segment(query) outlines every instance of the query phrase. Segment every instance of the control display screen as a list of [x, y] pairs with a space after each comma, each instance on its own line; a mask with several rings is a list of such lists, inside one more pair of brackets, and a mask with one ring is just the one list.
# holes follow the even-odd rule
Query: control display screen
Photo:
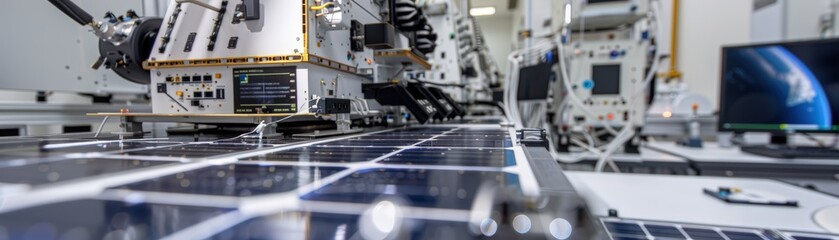
[[835, 39], [753, 45], [723, 48], [719, 122], [719, 130], [724, 131], [744, 132], [749, 131], [776, 132], [839, 132], [839, 69], [837, 65], [839, 61], [839, 40]]
[[297, 83], [296, 67], [269, 67], [267, 68], [241, 68], [233, 70], [234, 88], [234, 105], [235, 113], [240, 114], [275, 113], [297, 113], [296, 87]]
[[592, 95], [616, 95], [620, 94], [620, 87], [621, 65], [617, 64], [611, 65], [596, 65], [592, 67], [592, 79], [594, 83], [594, 86], [592, 90]]

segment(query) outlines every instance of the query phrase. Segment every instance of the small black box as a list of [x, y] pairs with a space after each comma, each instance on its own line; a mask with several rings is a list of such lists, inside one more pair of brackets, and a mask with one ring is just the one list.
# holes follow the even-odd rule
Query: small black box
[[347, 99], [327, 98], [323, 98], [318, 101], [318, 109], [316, 113], [321, 114], [344, 114], [351, 113], [351, 100]]
[[396, 33], [395, 28], [391, 25], [387, 23], [375, 23], [371, 24], [364, 24], [364, 32], [365, 46], [372, 49], [391, 49], [395, 47], [395, 39]]

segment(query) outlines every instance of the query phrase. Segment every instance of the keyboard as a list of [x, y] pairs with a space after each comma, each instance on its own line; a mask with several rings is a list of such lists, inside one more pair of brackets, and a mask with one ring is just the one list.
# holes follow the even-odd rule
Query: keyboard
[[741, 150], [748, 153], [775, 158], [784, 158], [789, 159], [793, 158], [814, 159], [835, 159], [839, 160], [839, 149], [820, 147], [803, 147], [775, 145], [762, 145], [760, 146], [741, 146]]

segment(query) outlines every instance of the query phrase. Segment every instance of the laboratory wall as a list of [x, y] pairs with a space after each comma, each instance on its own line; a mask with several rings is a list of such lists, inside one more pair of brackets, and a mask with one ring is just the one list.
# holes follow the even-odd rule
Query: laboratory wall
[[[752, 16], [754, 24], [752, 28], [752, 40], [758, 42], [768, 42], [786, 40], [796, 40], [817, 38], [821, 36], [830, 37], [836, 37], [836, 12], [839, 7], [839, 1], [835, 0], [777, 0], [774, 4], [755, 10]], [[834, 27], [827, 27], [823, 35], [822, 27], [823, 22]]]
[[[751, 15], [753, 6], [752, 1], [710, 0], [681, 0], [679, 9], [677, 65], [683, 74], [683, 79], [691, 92], [701, 94], [711, 101], [712, 106], [718, 106], [718, 100], [721, 59], [721, 47], [725, 45], [748, 43], [751, 39], [751, 30], [752, 22]], [[672, 15], [672, 1], [663, 1], [663, 17]], [[669, 42], [669, 28], [665, 37], [665, 42]]]
[[505, 16], [476, 17], [485, 37], [487, 46], [491, 53], [495, 62], [499, 64], [499, 69], [502, 73], [506, 73], [507, 69], [506, 70], [507, 55], [511, 52], [513, 39], [511, 35], [513, 31], [512, 27], [513, 25], [510, 14]]

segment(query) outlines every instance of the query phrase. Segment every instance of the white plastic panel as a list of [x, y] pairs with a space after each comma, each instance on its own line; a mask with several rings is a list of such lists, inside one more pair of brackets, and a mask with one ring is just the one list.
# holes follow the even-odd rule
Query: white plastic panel
[[[163, 54], [158, 51], [163, 41], [159, 38], [155, 43], [151, 58], [158, 60], [171, 60], [258, 56], [271, 56], [301, 54], [304, 50], [303, 23], [302, 13], [303, 9], [302, 1], [291, 0], [275, 1], [260, 1], [261, 9], [260, 20], [243, 21], [237, 24], [233, 24], [233, 16], [236, 4], [241, 4], [242, 0], [230, 0], [219, 31], [215, 46], [213, 51], [208, 51], [209, 38], [213, 30], [218, 13], [190, 3], [181, 3], [181, 11], [174, 26], [170, 40]], [[159, 37], [164, 33], [168, 26], [167, 22], [173, 14], [177, 4], [172, 0], [166, 13]], [[197, 33], [192, 48], [190, 52], [184, 52], [190, 33]], [[238, 37], [238, 43], [235, 49], [228, 48], [228, 43], [231, 37]], [[207, 2], [213, 6], [221, 6], [222, 0], [212, 0]]]
[[[297, 112], [306, 112], [309, 106], [309, 101], [314, 96], [344, 98], [363, 98], [361, 87], [362, 82], [372, 82], [355, 75], [311, 64], [280, 64], [276, 65], [258, 65], [184, 68], [180, 69], [161, 69], [152, 75], [152, 97], [153, 113], [160, 114], [235, 114], [234, 106], [237, 93], [234, 89], [234, 69], [240, 69], [287, 67], [296, 67], [296, 86]], [[191, 81], [187, 82], [182, 81], [183, 76], [200, 76], [203, 80], [198, 82]], [[214, 92], [213, 97], [195, 98], [195, 91], [202, 92], [202, 96], [207, 92]], [[167, 82], [167, 77], [180, 77], [182, 82]], [[156, 87], [163, 83], [166, 87], [166, 93], [158, 92]], [[224, 89], [224, 97], [220, 98], [218, 93], [219, 89]], [[212, 76], [211, 82], [203, 81], [204, 76]], [[199, 101], [200, 107], [191, 105], [194, 100]], [[215, 75], [220, 73], [220, 79]], [[179, 97], [178, 91], [182, 92]]]
[[[629, 40], [616, 40], [614, 41], [595, 41], [585, 42], [580, 48], [575, 48], [569, 66], [570, 77], [577, 97], [581, 99], [586, 107], [598, 117], [587, 116], [584, 111], [576, 108], [571, 108], [566, 116], [570, 122], [577, 122], [575, 118], [584, 117], [586, 126], [600, 126], [599, 121], [604, 121], [608, 124], [618, 126], [625, 124], [627, 118], [631, 118], [635, 126], [641, 126], [644, 121], [644, 107], [646, 103], [646, 92], [639, 93], [632, 102], [632, 96], [638, 92], [644, 80], [645, 67], [648, 43]], [[613, 94], [595, 94], [594, 89], [598, 87], [596, 81], [593, 77], [593, 66], [615, 66], [619, 66], [619, 90]]]
[[[47, 1], [8, 1], [0, 11], [0, 29], [3, 29], [3, 39], [0, 47], [0, 88], [5, 89], [35, 90], [92, 93], [146, 93], [149, 87], [127, 81], [107, 69], [94, 70], [89, 66], [98, 58], [98, 38], [88, 31], [88, 28], [80, 26]], [[143, 15], [143, 2], [139, 0], [118, 1], [104, 0], [73, 1], [97, 19], [101, 19], [108, 10], [121, 15], [127, 10], [132, 9]]]

